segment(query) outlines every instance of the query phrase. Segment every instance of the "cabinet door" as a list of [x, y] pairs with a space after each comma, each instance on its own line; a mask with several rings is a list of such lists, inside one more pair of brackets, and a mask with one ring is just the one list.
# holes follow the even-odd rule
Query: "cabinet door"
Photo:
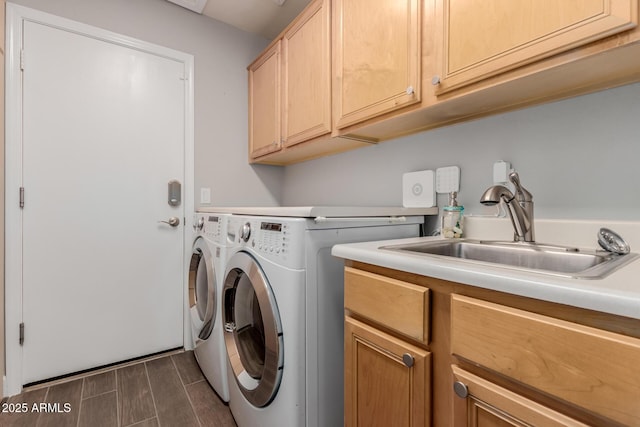
[[640, 378], [640, 339], [610, 332], [498, 304], [460, 295], [451, 295], [451, 352], [455, 355], [555, 397], [626, 425], [640, 426], [640, 384], [635, 379]]
[[443, 67], [439, 85], [436, 90], [437, 95], [503, 72], [637, 26], [637, 0], [473, 0], [461, 1], [445, 0], [440, 3], [439, 21], [443, 27]]
[[431, 417], [430, 380], [431, 362], [430, 353], [393, 337], [347, 316], [345, 320], [345, 427], [422, 427], [429, 426]]
[[285, 33], [282, 41], [283, 65], [283, 137], [285, 146], [290, 146], [331, 132], [330, 67], [330, 9], [328, 0], [316, 0], [299, 18], [295, 25]]
[[280, 68], [281, 42], [279, 41], [266, 51], [249, 67], [249, 159], [255, 159], [266, 154], [281, 150], [281, 145]]
[[334, 47], [335, 87], [334, 96], [337, 122], [335, 127], [342, 128], [406, 106], [420, 101], [420, 63], [421, 59], [420, 40], [420, 2], [416, 0], [336, 0], [334, 10]]
[[452, 367], [454, 375], [454, 414], [453, 427], [525, 427], [529, 426], [552, 427], [588, 427], [586, 425], [501, 387], [480, 377], [472, 374], [454, 365]]

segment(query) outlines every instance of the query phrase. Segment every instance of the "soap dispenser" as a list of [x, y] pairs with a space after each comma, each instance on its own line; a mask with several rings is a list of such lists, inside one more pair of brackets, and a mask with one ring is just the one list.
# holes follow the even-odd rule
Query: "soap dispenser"
[[449, 202], [447, 206], [443, 207], [442, 221], [441, 226], [441, 235], [446, 238], [458, 238], [462, 237], [463, 231], [463, 215], [464, 207], [458, 205], [457, 198], [457, 192], [451, 192], [449, 195]]

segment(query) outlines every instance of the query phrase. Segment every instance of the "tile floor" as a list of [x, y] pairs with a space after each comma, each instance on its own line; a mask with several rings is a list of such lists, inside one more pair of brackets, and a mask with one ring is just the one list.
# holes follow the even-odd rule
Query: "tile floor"
[[[0, 415], [0, 427], [129, 427], [149, 427], [153, 426], [166, 427], [235, 427], [236, 425], [228, 408], [218, 397], [205, 379], [197, 364], [193, 351], [174, 354], [94, 374], [88, 373], [86, 376], [46, 387], [36, 388], [3, 400]], [[15, 412], [26, 407], [26, 412]]]

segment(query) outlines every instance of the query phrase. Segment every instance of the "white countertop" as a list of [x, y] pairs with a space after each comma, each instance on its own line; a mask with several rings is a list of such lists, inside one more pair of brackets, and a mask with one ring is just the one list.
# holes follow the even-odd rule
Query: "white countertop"
[[[640, 257], [602, 279], [578, 279], [558, 277], [539, 273], [528, 272], [467, 262], [446, 257], [430, 256], [380, 249], [381, 246], [399, 244], [413, 243], [430, 240], [441, 239], [441, 237], [424, 237], [408, 239], [335, 245], [332, 250], [332, 255], [342, 258], [450, 281], [461, 283], [492, 290], [614, 314], [633, 318], [640, 319]], [[562, 244], [557, 241], [544, 240], [545, 243]], [[568, 240], [567, 236], [560, 236], [563, 244]], [[557, 230], [557, 225], [549, 229]], [[503, 235], [495, 239], [504, 239]], [[632, 252], [637, 252], [632, 245]]]
[[438, 207], [422, 208], [409, 208], [390, 206], [379, 207], [361, 206], [275, 206], [273, 207], [199, 207], [197, 212], [222, 213], [244, 215], [277, 216], [306, 218], [327, 217], [368, 217], [391, 216], [405, 216], [438, 215]]

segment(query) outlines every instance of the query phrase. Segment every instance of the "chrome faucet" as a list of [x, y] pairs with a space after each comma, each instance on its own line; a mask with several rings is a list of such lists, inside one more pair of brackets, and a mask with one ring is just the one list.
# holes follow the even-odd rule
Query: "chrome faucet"
[[518, 173], [514, 171], [509, 174], [509, 180], [514, 184], [516, 191], [515, 196], [507, 187], [500, 185], [495, 185], [487, 189], [481, 197], [480, 202], [484, 205], [491, 206], [495, 205], [501, 201], [505, 201], [514, 229], [514, 241], [535, 242], [534, 229], [533, 197], [530, 192], [521, 186]]

